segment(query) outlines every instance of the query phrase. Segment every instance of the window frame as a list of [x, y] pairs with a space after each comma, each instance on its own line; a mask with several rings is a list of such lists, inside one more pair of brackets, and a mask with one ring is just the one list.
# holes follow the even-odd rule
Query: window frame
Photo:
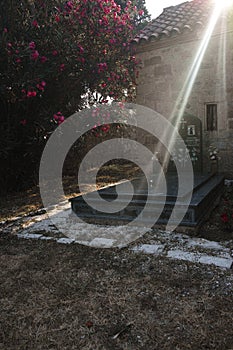
[[205, 106], [205, 117], [206, 131], [217, 131], [218, 129], [218, 104], [216, 103], [206, 103]]

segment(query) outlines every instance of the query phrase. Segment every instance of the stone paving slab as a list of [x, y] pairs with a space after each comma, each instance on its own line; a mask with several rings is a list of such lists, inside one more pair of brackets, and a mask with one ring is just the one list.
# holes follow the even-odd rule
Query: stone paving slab
[[113, 247], [116, 242], [116, 240], [109, 239], [103, 238], [96, 238], [92, 240], [89, 245], [92, 247], [109, 248]]
[[131, 249], [135, 252], [142, 252], [148, 254], [153, 254], [157, 255], [163, 253], [165, 246], [166, 245], [159, 244], [161, 245], [151, 244], [142, 244], [142, 245], [134, 247]]
[[217, 256], [201, 254], [202, 253], [196, 253], [179, 250], [169, 250], [166, 256], [169, 258], [181, 260], [186, 260], [192, 262], [213, 265], [224, 268], [231, 268], [233, 263], [233, 260], [230, 255], [226, 258], [222, 258]]
[[43, 235], [41, 234], [25, 233], [21, 233], [17, 234], [18, 239], [19, 238], [30, 239], [38, 239], [42, 238]]
[[61, 239], [57, 239], [57, 243], [65, 244], [69, 244], [74, 243], [74, 239], [68, 238], [59, 238]]
[[[95, 235], [89, 233], [90, 227], [88, 223], [83, 223], [75, 224], [73, 228], [73, 238], [69, 232], [69, 237], [62, 235], [45, 213], [16, 219], [13, 224], [11, 221], [2, 232], [10, 234], [17, 234], [17, 237], [21, 239], [54, 240], [58, 243], [63, 244], [72, 244], [76, 243], [97, 248], [118, 248], [127, 247], [131, 242], [129, 249], [136, 253], [149, 254], [166, 257], [172, 259], [189, 261], [195, 263], [208, 264], [212, 264], [220, 268], [233, 268], [233, 241], [231, 245], [232, 251], [229, 247], [229, 242], [221, 242], [221, 243], [200, 238], [191, 237], [187, 235], [179, 233], [167, 232], [160, 230], [151, 230], [150, 238], [147, 242], [133, 244], [135, 232], [135, 228], [132, 226], [91, 225], [94, 229]], [[58, 210], [66, 211], [63, 216], [67, 216], [69, 210], [65, 205], [53, 209], [55, 216]]]

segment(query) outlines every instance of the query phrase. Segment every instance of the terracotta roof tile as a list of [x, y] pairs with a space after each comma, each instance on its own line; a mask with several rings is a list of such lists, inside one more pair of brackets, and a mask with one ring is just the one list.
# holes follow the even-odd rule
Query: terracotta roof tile
[[150, 22], [143, 30], [139, 32], [133, 41], [137, 43], [141, 41], [147, 41], [151, 39], [158, 39], [164, 35], [169, 37], [170, 35], [175, 33], [178, 35], [188, 31], [193, 31], [197, 28], [204, 25], [206, 22], [206, 18], [209, 14], [213, 6], [213, 1], [209, 0], [192, 0], [194, 1], [189, 1], [173, 6], [164, 9], [161, 15], [155, 19]]

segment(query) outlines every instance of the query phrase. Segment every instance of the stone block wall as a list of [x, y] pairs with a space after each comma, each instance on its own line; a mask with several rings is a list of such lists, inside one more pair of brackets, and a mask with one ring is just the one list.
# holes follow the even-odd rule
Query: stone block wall
[[[137, 103], [152, 108], [173, 122], [184, 112], [199, 117], [202, 123], [203, 133], [203, 146], [204, 156], [203, 163], [205, 172], [210, 168], [208, 149], [210, 145], [214, 145], [218, 148], [220, 157], [219, 162], [219, 170], [233, 177], [233, 31], [227, 28], [223, 19], [221, 19], [206, 46], [206, 50], [202, 51], [199, 49], [206, 44], [203, 42], [204, 32], [200, 31], [194, 34], [184, 34], [169, 38], [165, 38], [158, 40], [136, 45], [137, 57], [142, 61], [142, 68], [139, 75], [137, 91]], [[218, 124], [217, 131], [207, 131], [206, 118], [206, 103], [217, 103]]]

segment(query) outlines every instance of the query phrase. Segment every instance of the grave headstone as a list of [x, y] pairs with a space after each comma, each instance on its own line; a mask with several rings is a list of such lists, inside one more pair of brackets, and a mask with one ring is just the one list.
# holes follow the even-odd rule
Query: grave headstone
[[173, 172], [176, 170], [174, 160], [177, 160], [184, 168], [189, 155], [192, 161], [193, 169], [195, 173], [201, 173], [203, 168], [202, 159], [202, 124], [199, 118], [191, 115], [184, 115], [182, 119], [181, 119], [179, 123], [179, 127], [178, 131], [184, 142], [186, 146], [186, 150], [182, 145], [179, 139], [175, 140], [173, 148], [171, 154], [171, 158], [169, 164], [168, 171]]

